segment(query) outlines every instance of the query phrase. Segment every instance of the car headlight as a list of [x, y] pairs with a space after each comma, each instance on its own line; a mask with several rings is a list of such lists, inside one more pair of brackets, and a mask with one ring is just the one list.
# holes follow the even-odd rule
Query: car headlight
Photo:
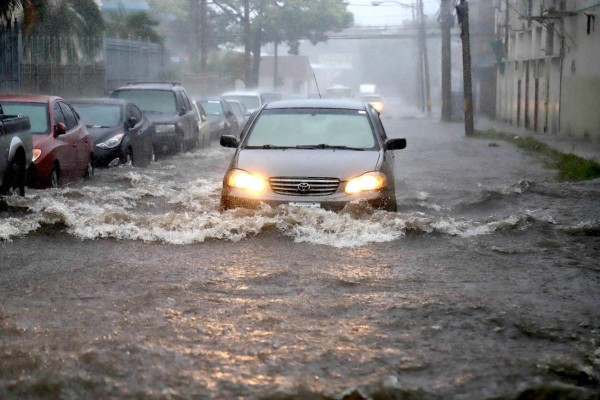
[[33, 149], [32, 162], [33, 162], [37, 160], [40, 156], [41, 154], [41, 149], [35, 148]]
[[385, 187], [387, 183], [387, 179], [385, 175], [381, 172], [369, 172], [357, 177], [352, 179], [347, 183], [345, 188], [345, 192], [349, 194], [355, 194], [360, 192], [377, 190]]
[[96, 144], [97, 147], [104, 149], [111, 149], [116, 147], [119, 146], [125, 134], [121, 133], [114, 136], [103, 142]]
[[176, 126], [173, 124], [157, 124], [159, 125], [155, 125], [155, 132], [160, 134], [169, 133], [175, 133], [176, 131]]
[[375, 110], [381, 113], [383, 110], [384, 106], [383, 102], [377, 101], [373, 102], [372, 101], [371, 105]]
[[244, 189], [254, 192], [258, 193], [263, 191], [266, 185], [265, 180], [255, 175], [249, 173], [243, 170], [235, 169], [230, 172], [226, 181], [229, 187]]

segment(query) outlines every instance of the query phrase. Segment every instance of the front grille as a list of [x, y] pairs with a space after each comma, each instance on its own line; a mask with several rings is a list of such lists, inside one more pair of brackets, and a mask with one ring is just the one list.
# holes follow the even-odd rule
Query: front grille
[[271, 187], [271, 188], [275, 193], [283, 195], [300, 196], [324, 196], [334, 194], [338, 189], [340, 182], [338, 178], [301, 178], [276, 177], [268, 179]]

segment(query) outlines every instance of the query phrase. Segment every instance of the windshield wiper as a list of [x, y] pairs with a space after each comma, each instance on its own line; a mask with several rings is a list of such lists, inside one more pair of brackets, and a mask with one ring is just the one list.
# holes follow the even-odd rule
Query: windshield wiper
[[301, 145], [295, 146], [295, 148], [302, 149], [336, 149], [349, 150], [362, 151], [366, 150], [364, 148], [360, 148], [341, 145], [330, 145], [322, 143], [321, 144], [311, 145]]
[[251, 146], [246, 146], [247, 149], [288, 149], [293, 148], [295, 147], [285, 146], [280, 146], [269, 144], [263, 144], [265, 145]]

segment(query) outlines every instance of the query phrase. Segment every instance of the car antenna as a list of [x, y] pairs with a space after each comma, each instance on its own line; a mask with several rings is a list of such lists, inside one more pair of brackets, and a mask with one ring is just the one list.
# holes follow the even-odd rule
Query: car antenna
[[322, 98], [318, 84], [315, 73], [313, 72], [315, 71], [312, 72], [313, 76], [316, 86], [319, 96], [319, 100], [320, 99]]

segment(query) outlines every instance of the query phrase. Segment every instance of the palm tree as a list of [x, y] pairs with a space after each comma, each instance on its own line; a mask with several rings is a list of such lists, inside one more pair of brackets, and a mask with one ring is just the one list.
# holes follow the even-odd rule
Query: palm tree
[[151, 19], [147, 13], [143, 11], [128, 13], [121, 2], [117, 11], [110, 13], [108, 21], [106, 23], [106, 32], [112, 36], [124, 38], [147, 40], [161, 45], [164, 41], [163, 37], [154, 30], [159, 24], [159, 22]]

